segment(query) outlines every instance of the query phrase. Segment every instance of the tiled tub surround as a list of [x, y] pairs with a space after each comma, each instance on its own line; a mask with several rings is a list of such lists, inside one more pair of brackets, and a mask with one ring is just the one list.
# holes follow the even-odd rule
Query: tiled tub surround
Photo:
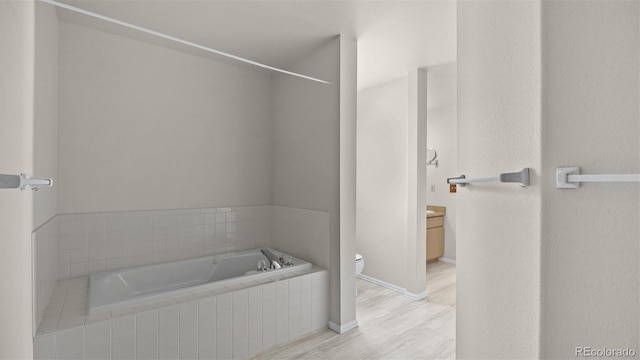
[[32, 233], [33, 263], [33, 319], [34, 323], [33, 325], [34, 333], [45, 314], [46, 309], [55, 287], [58, 279], [57, 234], [57, 217], [54, 216]]
[[329, 237], [329, 224], [328, 213], [280, 206], [266, 205], [199, 209], [58, 215], [33, 232], [34, 269], [33, 273], [34, 293], [34, 332], [39, 328], [43, 317], [48, 304], [57, 281], [87, 275], [92, 272], [165, 262], [260, 247], [274, 247], [328, 269]]
[[146, 211], [58, 215], [58, 280], [87, 275], [92, 272], [139, 266], [166, 262], [272, 245], [272, 227], [273, 219], [271, 206], [247, 206], [237, 207], [157, 211]]
[[86, 317], [87, 276], [59, 281], [47, 310], [47, 314], [39, 329], [34, 342], [34, 355], [36, 359], [159, 359], [213, 359], [248, 358], [278, 345], [285, 344], [312, 332], [326, 328], [328, 321], [328, 271], [318, 266], [312, 269], [226, 287], [218, 287], [199, 292]]

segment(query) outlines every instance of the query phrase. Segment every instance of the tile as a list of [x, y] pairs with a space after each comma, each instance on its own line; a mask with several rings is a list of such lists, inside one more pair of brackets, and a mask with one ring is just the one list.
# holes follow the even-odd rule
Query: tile
[[106, 311], [108, 312], [104, 312], [86, 316], [85, 323], [86, 325], [105, 321], [111, 319], [111, 317], [110, 312]]
[[179, 340], [180, 344], [196, 339], [198, 335], [198, 325], [196, 320], [193, 321], [181, 322], [179, 328]]
[[226, 223], [226, 213], [216, 213], [216, 218], [215, 216], [216, 222], [216, 224]]
[[66, 249], [66, 250], [70, 249], [70, 236], [64, 236], [60, 235], [62, 236], [58, 236], [58, 250], [61, 250]]
[[286, 343], [289, 339], [289, 335], [288, 328], [285, 326], [281, 327], [277, 327], [276, 330], [276, 345], [281, 345]]
[[242, 339], [235, 340], [234, 339], [233, 344], [232, 353], [233, 359], [246, 359], [248, 356], [248, 338], [240, 338]]
[[197, 339], [195, 338], [190, 338], [190, 339], [183, 341], [185, 342], [180, 342], [180, 350], [179, 348], [180, 355], [180, 359], [196, 359], [197, 357], [197, 349], [198, 351], [197, 343]]
[[112, 318], [118, 318], [128, 316], [133, 317], [134, 312], [135, 312], [134, 308], [132, 308], [128, 306], [125, 306], [127, 307], [113, 309], [110, 312]]
[[244, 323], [248, 322], [248, 308], [249, 307], [246, 306], [242, 307], [235, 307], [233, 310], [233, 321], [234, 325], [237, 323]]
[[75, 277], [84, 276], [88, 274], [88, 262], [81, 262], [79, 263], [71, 264], [69, 267], [69, 275], [71, 278]]
[[248, 356], [254, 356], [262, 352], [262, 334], [258, 334], [254, 336], [249, 336], [248, 341]]
[[156, 348], [146, 353], [138, 353], [136, 356], [136, 360], [155, 360], [159, 358], [159, 350]]
[[203, 215], [203, 223], [206, 224], [215, 224], [216, 213], [206, 213], [204, 214]]
[[232, 357], [232, 343], [227, 343], [229, 344], [221, 345], [217, 345], [216, 354], [217, 352], [217, 358], [220, 359], [231, 359]]
[[84, 340], [84, 327], [80, 327], [70, 330], [60, 332], [55, 335], [55, 354], [56, 358], [70, 358], [75, 356], [79, 352], [81, 356], [83, 352]]
[[111, 355], [113, 359], [127, 359], [135, 357], [135, 340], [133, 337], [121, 342], [112, 342], [111, 347]]
[[300, 290], [296, 290], [298, 291], [290, 291], [289, 294], [288, 300], [289, 306], [295, 305], [299, 305], [301, 300], [301, 294]]
[[156, 334], [158, 327], [158, 312], [154, 310], [150, 311], [139, 313], [135, 315], [136, 319], [136, 335], [151, 333]]
[[[198, 303], [195, 301], [190, 301], [188, 302], [182, 303], [178, 306], [180, 306], [180, 323], [187, 322], [196, 320], [198, 315], [197, 311], [197, 307]], [[177, 300], [180, 301], [180, 299]]]
[[159, 342], [162, 346], [171, 344], [179, 343], [179, 328], [180, 324], [179, 319], [179, 305], [172, 305], [172, 306], [161, 308], [158, 311], [159, 334], [158, 335]]
[[216, 359], [216, 342], [214, 337], [213, 339], [200, 337], [198, 343], [198, 359]]
[[89, 243], [88, 238], [88, 234], [86, 233], [75, 233], [70, 235], [70, 249], [72, 249], [87, 248]]
[[59, 265], [65, 265], [70, 264], [70, 250], [58, 250], [58, 257], [57, 255]]
[[216, 333], [216, 343], [218, 348], [222, 347], [220, 346], [231, 345], [232, 343], [232, 331], [231, 327], [227, 328], [218, 329]]
[[256, 335], [262, 332], [263, 327], [262, 325], [263, 317], [261, 309], [260, 311], [253, 314], [250, 312], [249, 316], [248, 327], [249, 335]]
[[136, 339], [136, 354], [144, 354], [148, 353], [157, 352], [158, 348], [158, 329], [156, 328], [153, 332], [149, 332], [140, 334], [137, 334]]
[[263, 313], [274, 313], [277, 311], [276, 300], [277, 299], [264, 299], [263, 302]]
[[55, 358], [54, 335], [45, 336], [37, 337], [34, 340], [34, 359], [51, 359]]
[[263, 313], [263, 314], [262, 324], [263, 332], [269, 332], [275, 329], [276, 327], [276, 318], [277, 314], [274, 312], [269, 312], [267, 313]]
[[218, 331], [220, 331], [224, 328], [231, 327], [233, 324], [232, 320], [233, 314], [232, 310], [226, 310], [228, 311], [218, 312], [216, 316], [216, 322]]
[[178, 343], [170, 345], [161, 347], [159, 350], [159, 359], [174, 360], [179, 358], [179, 344], [176, 344]]
[[289, 307], [289, 314], [288, 318], [289, 322], [288, 326], [289, 336], [289, 342], [299, 337], [301, 332], [301, 310], [300, 305], [294, 305]]
[[66, 316], [62, 315], [58, 323], [58, 330], [62, 330], [74, 328], [79, 327], [83, 327], [85, 324], [85, 316], [81, 315], [82, 316]]
[[289, 290], [288, 283], [288, 281], [279, 281], [277, 282], [276, 283], [276, 294], [277, 296], [281, 296], [287, 294]]
[[211, 315], [216, 313], [216, 297], [214, 296], [209, 296], [202, 299], [198, 300], [198, 312], [199, 316], [207, 315]]
[[312, 328], [312, 311], [311, 302], [302, 302], [300, 308], [300, 326], [301, 334], [304, 335], [310, 333]]
[[233, 308], [245, 307], [245, 309], [248, 305], [248, 292], [245, 288], [241, 290], [233, 291], [232, 296]]
[[85, 328], [85, 358], [90, 359], [110, 359], [110, 339], [111, 341], [110, 324], [107, 320], [103, 322], [87, 325]]
[[233, 339], [234, 341], [239, 339], [248, 337], [248, 322], [236, 322], [234, 318], [233, 329]]
[[116, 318], [111, 320], [111, 326], [112, 342], [124, 342], [135, 338], [135, 316], [127, 316]]
[[57, 224], [57, 235], [62, 236], [69, 236], [71, 233], [70, 229], [71, 223], [71, 221], [60, 221], [60, 219], [58, 219]]
[[[153, 302], [149, 303], [145, 303], [138, 305], [134, 306], [135, 312], [136, 313], [142, 313], [157, 309], [156, 308], [156, 304]], [[156, 322], [157, 320], [157, 310], [156, 313]], [[137, 327], [138, 325], [139, 324], [137, 319]]]
[[255, 286], [248, 289], [248, 301], [250, 305], [253, 304], [261, 304], [263, 299], [263, 287], [261, 286]]
[[276, 284], [274, 283], [269, 283], [262, 286], [263, 292], [263, 299], [274, 299], [275, 301], [276, 295]]
[[211, 334], [209, 335], [215, 335], [217, 327], [216, 315], [215, 313], [211, 315], [200, 315], [198, 319], [198, 332], [199, 336]]
[[106, 270], [106, 262], [103, 260], [90, 260], [89, 265], [89, 273], [98, 272], [102, 272]]
[[217, 312], [220, 312], [228, 310], [232, 310], [232, 294], [230, 293], [225, 293], [218, 296], [217, 297]]
[[285, 295], [281, 295], [277, 297], [276, 302], [276, 309], [277, 311], [281, 311], [286, 310], [289, 306], [289, 298], [288, 293], [283, 294]]

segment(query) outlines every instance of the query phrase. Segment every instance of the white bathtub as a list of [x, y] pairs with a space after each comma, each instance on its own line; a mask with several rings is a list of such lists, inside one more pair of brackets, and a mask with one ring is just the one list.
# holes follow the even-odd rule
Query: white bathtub
[[[160, 299], [173, 297], [195, 291], [206, 290], [207, 287], [215, 287], [221, 285], [229, 285], [250, 280], [255, 280], [273, 275], [311, 268], [311, 264], [303, 260], [293, 257], [293, 265], [278, 269], [261, 272], [256, 271], [259, 262], [267, 259], [258, 248], [244, 251], [147, 266], [94, 273], [90, 274], [89, 287], [89, 314], [94, 314], [100, 312], [132, 305], [150, 302]], [[277, 256], [284, 253], [271, 249], [269, 250]]]

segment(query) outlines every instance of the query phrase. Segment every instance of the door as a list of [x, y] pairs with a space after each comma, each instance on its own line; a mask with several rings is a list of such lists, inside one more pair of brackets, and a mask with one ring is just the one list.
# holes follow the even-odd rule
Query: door
[[[33, 165], [33, 111], [34, 5], [32, 1], [1, 1], [0, 9], [0, 71], [0, 173], [7, 174], [31, 173]], [[32, 314], [31, 243], [33, 196], [30, 191], [22, 191], [18, 189], [0, 189], [0, 295], [0, 358], [32, 358]]]

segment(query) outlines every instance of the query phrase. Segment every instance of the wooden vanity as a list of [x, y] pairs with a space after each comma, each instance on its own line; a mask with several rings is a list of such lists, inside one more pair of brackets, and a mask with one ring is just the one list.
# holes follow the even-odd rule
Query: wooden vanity
[[426, 225], [427, 223], [426, 255], [427, 261], [436, 260], [444, 255], [444, 222], [446, 211], [446, 207], [434, 206], [429, 205], [426, 210], [432, 210], [427, 213]]

